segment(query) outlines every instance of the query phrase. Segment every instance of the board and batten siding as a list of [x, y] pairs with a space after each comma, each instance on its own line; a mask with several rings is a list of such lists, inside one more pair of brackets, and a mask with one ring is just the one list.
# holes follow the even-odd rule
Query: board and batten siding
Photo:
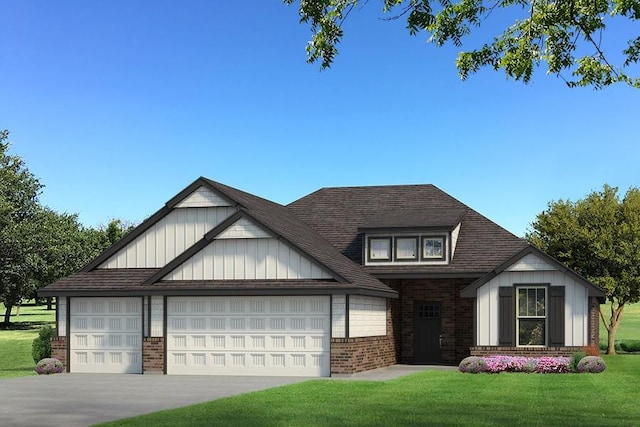
[[200, 207], [175, 209], [145, 232], [127, 245], [102, 264], [98, 268], [161, 268], [199, 240], [208, 232], [235, 212], [235, 207]]
[[346, 295], [332, 295], [332, 303], [331, 318], [332, 330], [331, 334], [332, 338], [344, 338], [346, 331]]
[[514, 285], [539, 284], [549, 284], [553, 286], [565, 286], [565, 346], [582, 346], [588, 344], [588, 290], [581, 284], [576, 282], [571, 278], [534, 255], [530, 254], [477, 289], [476, 314], [476, 346], [499, 346], [499, 326], [498, 322], [499, 310], [499, 287], [513, 287]]
[[281, 241], [274, 238], [259, 238], [255, 239], [243, 238], [225, 238], [220, 240], [215, 240], [180, 266], [163, 278], [163, 280], [233, 280], [288, 279], [332, 279], [331, 275], [320, 266], [305, 257], [299, 252]]
[[57, 336], [67, 336], [67, 320], [68, 300], [66, 297], [62, 297], [58, 296], [56, 299], [56, 305], [57, 327]]

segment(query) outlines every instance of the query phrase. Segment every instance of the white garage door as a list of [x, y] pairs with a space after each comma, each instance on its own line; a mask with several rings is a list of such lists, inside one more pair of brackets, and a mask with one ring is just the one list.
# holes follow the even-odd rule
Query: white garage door
[[70, 298], [70, 368], [71, 372], [116, 373], [142, 373], [142, 315], [141, 298]]
[[167, 322], [167, 373], [174, 374], [245, 375], [296, 376], [330, 376], [330, 300], [328, 296], [301, 297], [168, 297]]

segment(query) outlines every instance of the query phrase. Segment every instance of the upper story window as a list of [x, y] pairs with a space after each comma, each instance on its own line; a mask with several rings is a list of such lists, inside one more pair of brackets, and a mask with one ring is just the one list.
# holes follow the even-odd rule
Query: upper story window
[[448, 239], [446, 235], [438, 235], [427, 234], [423, 235], [412, 235], [368, 236], [366, 242], [366, 262], [371, 264], [380, 263], [446, 263], [448, 258]]

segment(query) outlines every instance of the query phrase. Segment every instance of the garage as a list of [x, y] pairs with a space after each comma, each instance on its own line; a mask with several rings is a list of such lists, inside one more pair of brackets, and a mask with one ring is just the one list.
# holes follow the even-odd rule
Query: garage
[[200, 297], [167, 297], [167, 374], [212, 375], [317, 376], [330, 376], [330, 296], [264, 296], [242, 297]]
[[99, 373], [142, 373], [142, 298], [102, 298], [70, 298], [70, 372]]

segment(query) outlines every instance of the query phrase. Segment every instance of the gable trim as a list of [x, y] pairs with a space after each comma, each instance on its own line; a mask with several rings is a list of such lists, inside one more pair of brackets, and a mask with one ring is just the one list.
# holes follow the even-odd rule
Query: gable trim
[[174, 210], [176, 205], [196, 190], [203, 186], [214, 192], [229, 202], [232, 207], [237, 207], [241, 205], [210, 185], [203, 177], [200, 177], [172, 198], [160, 209], [136, 227], [121, 239], [109, 247], [79, 271], [84, 272], [88, 272], [98, 267], [130, 243], [143, 234], [162, 219]]
[[243, 211], [237, 211], [204, 235], [204, 237], [191, 246], [163, 267], [156, 273], [143, 282], [143, 285], [150, 285], [160, 280], [169, 273], [177, 268], [186, 261], [204, 248], [213, 241], [214, 237], [226, 229], [244, 216]]
[[583, 285], [588, 291], [588, 296], [593, 297], [603, 298], [605, 295], [603, 290], [586, 279], [574, 271], [570, 269], [554, 258], [537, 248], [529, 244], [529, 245], [508, 259], [493, 270], [469, 285], [460, 292], [461, 297], [468, 298], [475, 298], [477, 294], [476, 290], [503, 272], [510, 266], [520, 260], [525, 256], [529, 254], [533, 254], [542, 258], [548, 263], [564, 274], [570, 277], [575, 281]]

